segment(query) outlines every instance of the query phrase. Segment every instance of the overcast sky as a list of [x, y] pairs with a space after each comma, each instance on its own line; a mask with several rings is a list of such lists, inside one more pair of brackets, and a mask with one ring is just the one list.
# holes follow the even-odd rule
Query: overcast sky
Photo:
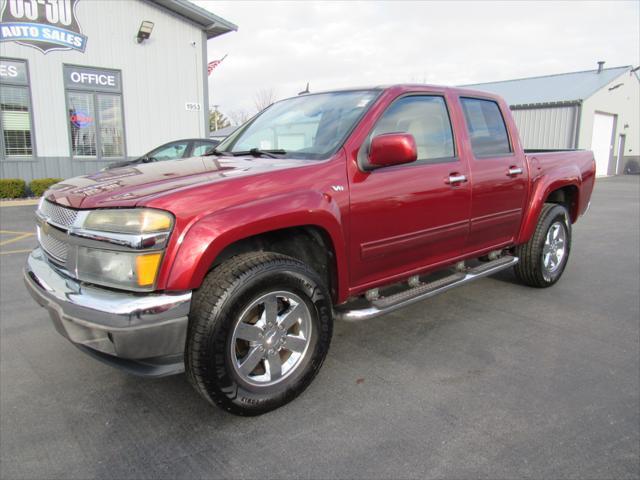
[[605, 60], [608, 67], [640, 63], [640, 1], [568, 2], [479, 2], [282, 2], [253, 2], [196, 0], [197, 4], [238, 25], [240, 30], [210, 40], [208, 46], [209, 61], [229, 55], [209, 78], [210, 104], [219, 104], [223, 113], [244, 110], [255, 113], [254, 97], [260, 89], [273, 89], [278, 99], [296, 95], [309, 81], [311, 91], [356, 86], [411, 82], [453, 85], [592, 69], [598, 60]]

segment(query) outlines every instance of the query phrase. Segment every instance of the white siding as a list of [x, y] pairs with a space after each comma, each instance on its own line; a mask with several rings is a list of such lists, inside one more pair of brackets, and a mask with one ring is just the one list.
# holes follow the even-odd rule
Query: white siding
[[519, 131], [523, 147], [527, 149], [562, 149], [574, 147], [576, 124], [577, 106], [567, 106], [563, 107], [520, 109], [513, 109], [512, 113]]
[[[122, 79], [126, 148], [128, 157], [139, 156], [157, 145], [178, 138], [206, 136], [204, 113], [185, 110], [185, 102], [203, 103], [203, 35], [201, 29], [159, 8], [140, 0], [83, 0], [78, 3], [77, 14], [83, 33], [88, 36], [86, 51], [54, 51], [44, 54], [36, 49], [10, 42], [0, 42], [0, 55], [4, 57], [27, 59], [29, 67], [36, 148], [38, 157], [70, 157], [68, 122], [65, 103], [62, 64], [68, 64], [122, 70]], [[136, 35], [142, 19], [152, 21], [155, 25], [150, 39], [141, 44], [136, 43]], [[99, 162], [87, 161], [95, 166]], [[85, 159], [71, 162], [87, 162]]]
[[[624, 157], [640, 157], [640, 83], [633, 73], [628, 72], [615, 79], [609, 84], [602, 88], [583, 103], [579, 139], [579, 148], [592, 149], [592, 145], [594, 118], [596, 112], [615, 115], [613, 157], [608, 173], [610, 174], [621, 173], [624, 166], [622, 161], [616, 173], [616, 158], [619, 146], [620, 134], [626, 136]], [[612, 90], [608, 89], [619, 84], [623, 84]]]

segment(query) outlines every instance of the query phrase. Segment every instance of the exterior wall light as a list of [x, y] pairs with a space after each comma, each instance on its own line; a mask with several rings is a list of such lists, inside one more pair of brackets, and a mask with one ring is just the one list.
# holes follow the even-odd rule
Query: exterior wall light
[[149, 39], [153, 29], [154, 23], [150, 21], [142, 21], [139, 29], [137, 35], [137, 43], [141, 43], [145, 40]]

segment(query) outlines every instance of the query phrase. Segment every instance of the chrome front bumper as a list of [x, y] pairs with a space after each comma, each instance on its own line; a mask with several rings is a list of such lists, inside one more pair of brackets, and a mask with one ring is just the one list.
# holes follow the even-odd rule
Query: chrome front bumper
[[146, 294], [122, 292], [86, 285], [66, 276], [52, 266], [39, 248], [29, 255], [24, 271], [24, 279], [30, 293], [39, 304], [47, 309], [57, 330], [74, 344], [97, 359], [135, 374], [146, 376], [164, 376], [184, 371], [183, 357], [191, 298], [191, 292], [172, 294]]

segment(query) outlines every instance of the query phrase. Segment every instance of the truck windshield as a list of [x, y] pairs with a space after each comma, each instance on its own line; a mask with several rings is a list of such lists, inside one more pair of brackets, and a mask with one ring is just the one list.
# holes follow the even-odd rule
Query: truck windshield
[[280, 158], [325, 159], [332, 155], [342, 144], [346, 137], [380, 92], [375, 90], [364, 90], [314, 94], [291, 98], [276, 103], [266, 109], [251, 121], [239, 129], [216, 148], [218, 152], [236, 154], [248, 153], [257, 154], [263, 153], [268, 156], [276, 156]]

